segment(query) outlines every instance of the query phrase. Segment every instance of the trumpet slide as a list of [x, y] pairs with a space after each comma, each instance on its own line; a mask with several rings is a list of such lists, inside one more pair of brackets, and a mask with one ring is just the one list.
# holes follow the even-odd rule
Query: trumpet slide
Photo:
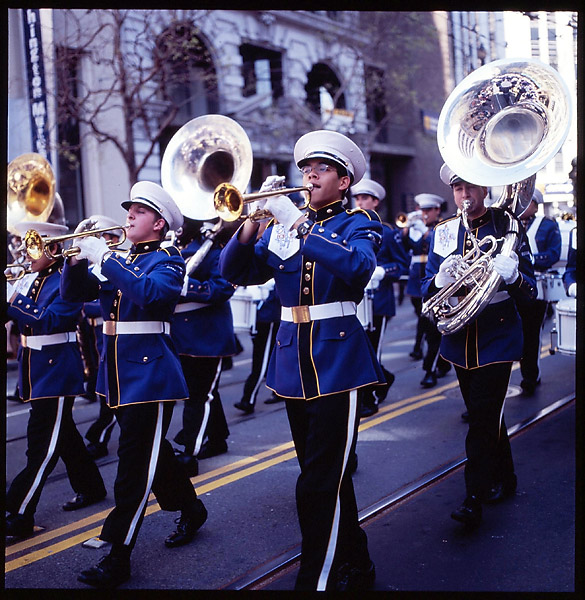
[[[234, 221], [241, 217], [244, 205], [260, 199], [278, 195], [284, 195], [297, 192], [305, 191], [309, 195], [308, 199], [310, 202], [310, 194], [313, 188], [312, 184], [304, 186], [289, 188], [283, 188], [247, 194], [243, 194], [234, 186], [228, 183], [221, 183], [215, 190], [213, 199], [214, 203], [214, 207], [219, 217], [226, 222]], [[260, 209], [245, 217], [253, 221], [260, 220], [272, 216], [268, 210]]]
[[126, 230], [123, 226], [98, 229], [90, 229], [86, 231], [58, 236], [43, 238], [36, 230], [31, 229], [26, 232], [24, 239], [24, 244], [27, 255], [33, 260], [38, 260], [44, 253], [48, 258], [55, 259], [62, 257], [69, 257], [76, 256], [80, 251], [79, 247], [75, 246], [62, 250], [54, 255], [48, 248], [55, 243], [60, 243], [66, 240], [98, 235], [103, 233], [115, 231], [123, 231], [119, 241], [109, 240], [107, 243], [108, 247], [115, 247], [124, 243], [126, 239]]

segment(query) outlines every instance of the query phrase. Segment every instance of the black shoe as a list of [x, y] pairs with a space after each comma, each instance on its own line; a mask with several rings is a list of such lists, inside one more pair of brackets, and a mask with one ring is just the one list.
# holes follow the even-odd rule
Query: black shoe
[[476, 496], [468, 496], [460, 507], [451, 513], [451, 518], [464, 524], [471, 527], [475, 527], [480, 524], [482, 516], [482, 507], [480, 502]]
[[250, 414], [254, 412], [254, 405], [249, 402], [241, 401], [240, 402], [234, 403], [234, 408], [235, 407], [240, 410], [241, 410], [246, 414]]
[[438, 378], [442, 378], [446, 376], [449, 372], [451, 370], [451, 366], [447, 367], [449, 368], [443, 369], [437, 368], [435, 371], [435, 376]]
[[108, 589], [116, 587], [129, 579], [131, 575], [130, 562], [126, 560], [115, 558], [110, 555], [106, 555], [99, 561], [97, 565], [80, 573], [77, 579], [81, 582], [94, 587]]
[[106, 496], [105, 492], [103, 495], [95, 496], [78, 493], [72, 500], [65, 503], [62, 507], [64, 511], [72, 511], [80, 509], [89, 506], [103, 500]]
[[420, 385], [424, 388], [431, 388], [437, 385], [437, 378], [434, 372], [431, 371], [426, 373], [425, 377], [421, 380]]
[[468, 411], [466, 411], [461, 414], [461, 418], [463, 422], [468, 423], [469, 421], [469, 415]]
[[5, 536], [18, 539], [25, 539], [31, 537], [34, 533], [34, 520], [19, 514], [10, 514], [6, 516]]
[[271, 397], [264, 401], [265, 404], [274, 404], [279, 402], [284, 401], [284, 398], [280, 397], [273, 393], [271, 396]]
[[375, 579], [375, 567], [371, 559], [366, 567], [359, 567], [353, 566], [348, 563], [344, 563], [339, 569], [337, 574], [336, 591], [362, 591], [372, 589]]
[[517, 487], [517, 479], [515, 475], [513, 477], [504, 482], [499, 482], [492, 487], [484, 502], [490, 504], [495, 504], [515, 495]]
[[421, 350], [416, 348], [411, 352], [410, 351], [409, 356], [413, 358], [415, 360], [419, 360], [423, 358], [423, 354]]
[[202, 446], [197, 456], [198, 459], [205, 459], [228, 452], [227, 442], [224, 440], [219, 443], [210, 444], [209, 442], [205, 442]]
[[520, 385], [522, 389], [522, 395], [530, 397], [534, 395], [537, 387], [541, 382], [540, 378], [535, 382], [526, 380], [522, 380]]
[[385, 370], [384, 369], [384, 373], [386, 380], [386, 385], [376, 387], [373, 394], [377, 397], [378, 403], [382, 403], [386, 398], [388, 394], [390, 388], [393, 384], [395, 380], [395, 375]]
[[90, 443], [87, 445], [87, 449], [92, 459], [96, 460], [100, 458], [108, 455], [108, 449], [106, 444], [102, 443]]
[[378, 411], [378, 405], [374, 403], [372, 404], [362, 404], [361, 408], [360, 409], [360, 418], [365, 418], [373, 415], [377, 413]]
[[207, 519], [208, 514], [206, 509], [202, 502], [198, 498], [193, 508], [189, 511], [182, 511], [181, 516], [174, 521], [177, 525], [176, 530], [165, 539], [165, 545], [170, 548], [178, 547], [189, 543], [193, 538], [200, 527], [204, 524]]
[[181, 466], [188, 477], [193, 477], [198, 475], [198, 458], [190, 454], [189, 454], [175, 450], [175, 456], [178, 462]]

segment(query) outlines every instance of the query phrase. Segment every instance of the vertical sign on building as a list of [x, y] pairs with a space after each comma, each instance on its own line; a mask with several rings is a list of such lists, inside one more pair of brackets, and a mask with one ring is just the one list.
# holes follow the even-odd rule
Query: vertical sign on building
[[46, 158], [48, 153], [47, 147], [48, 137], [45, 75], [41, 37], [40, 14], [39, 9], [22, 9], [24, 25], [25, 61], [26, 59], [29, 88], [30, 114], [32, 135], [32, 149]]

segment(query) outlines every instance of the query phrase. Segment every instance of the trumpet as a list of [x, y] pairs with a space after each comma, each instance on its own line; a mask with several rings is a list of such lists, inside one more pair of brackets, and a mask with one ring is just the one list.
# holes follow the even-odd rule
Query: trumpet
[[403, 212], [398, 213], [395, 220], [396, 225], [400, 228], [405, 228], [410, 227], [417, 221], [422, 221], [422, 210], [416, 210], [407, 214]]
[[49, 248], [53, 243], [60, 243], [66, 240], [96, 235], [108, 232], [119, 231], [123, 231], [119, 241], [109, 240], [107, 243], [108, 247], [115, 247], [124, 243], [126, 239], [126, 228], [121, 226], [98, 229], [90, 229], [86, 231], [58, 236], [43, 238], [36, 230], [32, 229], [27, 231], [24, 238], [24, 244], [27, 255], [33, 260], [38, 260], [44, 255], [51, 259], [56, 259], [62, 257], [69, 257], [76, 256], [80, 251], [80, 247], [74, 246], [67, 249], [63, 249], [57, 253], [51, 252]]
[[[219, 217], [224, 221], [230, 222], [239, 219], [242, 214], [244, 205], [257, 200], [277, 195], [284, 195], [292, 193], [305, 191], [308, 195], [308, 199], [310, 202], [310, 194], [313, 188], [313, 184], [290, 188], [282, 188], [260, 192], [246, 194], [242, 194], [235, 186], [228, 183], [221, 183], [215, 188], [213, 199], [214, 207]], [[264, 209], [259, 209], [244, 217], [254, 221], [264, 219], [272, 216], [270, 212]]]
[[[31, 273], [30, 268], [30, 263], [18, 263], [14, 262], [16, 263], [11, 263], [6, 266], [5, 276], [7, 281], [14, 281], [18, 280], [22, 278], [27, 274]], [[15, 274], [13, 270], [19, 269], [19, 272]], [[7, 274], [6, 271], [10, 271]]]

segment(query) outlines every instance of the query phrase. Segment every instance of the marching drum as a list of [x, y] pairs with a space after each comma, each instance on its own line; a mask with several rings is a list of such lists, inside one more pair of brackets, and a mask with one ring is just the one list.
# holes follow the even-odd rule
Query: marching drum
[[555, 273], [539, 273], [537, 276], [537, 280], [538, 298], [550, 302], [555, 302], [567, 299], [567, 297], [565, 288], [563, 284], [562, 275]]
[[252, 288], [257, 286], [243, 287], [236, 288], [236, 289], [229, 302], [231, 307], [233, 319], [233, 327], [235, 333], [256, 333], [256, 320], [257, 304], [259, 300], [258, 294]]
[[576, 355], [576, 298], [566, 298], [555, 303], [555, 313], [556, 327], [551, 332], [551, 336], [557, 334], [557, 344], [551, 343], [551, 346], [561, 354]]

